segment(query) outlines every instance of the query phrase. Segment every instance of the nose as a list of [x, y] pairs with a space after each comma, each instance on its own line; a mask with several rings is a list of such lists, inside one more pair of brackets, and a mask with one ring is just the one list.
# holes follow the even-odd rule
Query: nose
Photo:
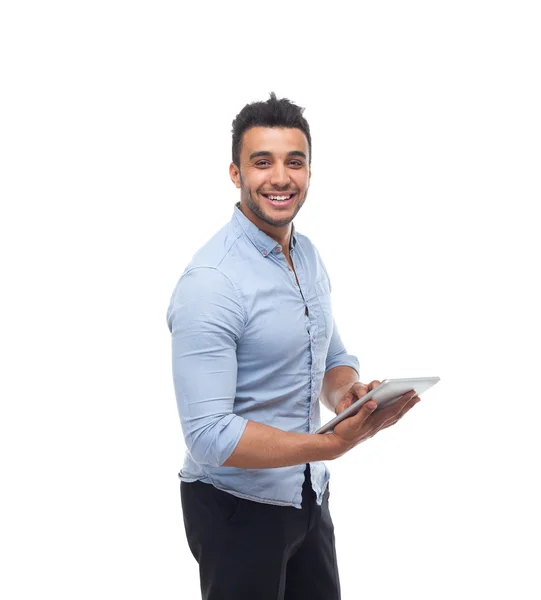
[[278, 162], [274, 166], [271, 173], [270, 180], [271, 185], [278, 187], [289, 187], [290, 179], [286, 166]]

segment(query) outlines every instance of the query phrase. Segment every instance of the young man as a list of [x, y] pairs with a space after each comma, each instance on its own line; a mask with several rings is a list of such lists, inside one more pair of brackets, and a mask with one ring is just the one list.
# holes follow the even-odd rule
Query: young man
[[240, 191], [240, 202], [234, 206], [232, 219], [196, 253], [174, 290], [167, 315], [172, 338], [173, 376], [179, 413], [187, 449], [181, 473], [181, 498], [187, 540], [200, 569], [203, 600], [336, 600], [341, 597], [332, 520], [329, 511], [329, 472], [322, 460], [333, 460], [384, 428], [393, 424], [420, 399], [407, 394], [394, 406], [372, 415], [376, 403], [368, 401], [357, 415], [341, 422], [330, 435], [312, 435], [320, 426], [320, 401], [337, 414], [380, 382], [359, 383], [359, 360], [345, 350], [332, 315], [329, 276], [312, 241], [296, 231], [292, 221], [306, 200], [311, 174], [311, 135], [302, 108], [271, 93], [270, 100], [246, 105], [233, 122], [233, 153], [229, 176]]

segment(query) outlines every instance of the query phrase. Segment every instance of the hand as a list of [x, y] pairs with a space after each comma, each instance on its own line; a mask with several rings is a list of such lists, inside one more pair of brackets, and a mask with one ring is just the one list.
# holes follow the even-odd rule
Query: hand
[[381, 381], [375, 380], [368, 384], [364, 384], [360, 382], [356, 382], [336, 405], [335, 412], [338, 415], [367, 393], [381, 384]]
[[[340, 456], [358, 444], [372, 437], [381, 430], [395, 424], [399, 420], [416, 404], [421, 400], [413, 391], [404, 395], [393, 405], [374, 413], [377, 407], [376, 401], [371, 400], [364, 404], [356, 415], [345, 419], [335, 427], [332, 434], [336, 440], [337, 456]], [[338, 414], [381, 382], [374, 381], [367, 385], [358, 382], [354, 384], [339, 403], [336, 410]]]

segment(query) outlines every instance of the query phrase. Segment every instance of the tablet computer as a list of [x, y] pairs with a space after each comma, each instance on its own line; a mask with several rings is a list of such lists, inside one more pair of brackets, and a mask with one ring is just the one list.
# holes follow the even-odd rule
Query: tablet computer
[[416, 395], [420, 395], [437, 383], [441, 379], [438, 377], [422, 377], [420, 378], [406, 378], [386, 379], [378, 386], [359, 399], [353, 404], [315, 432], [316, 434], [323, 433], [332, 433], [335, 426], [345, 418], [355, 415], [366, 401], [372, 400], [376, 401], [377, 405], [375, 412], [392, 405], [401, 397], [412, 390], [416, 392]]

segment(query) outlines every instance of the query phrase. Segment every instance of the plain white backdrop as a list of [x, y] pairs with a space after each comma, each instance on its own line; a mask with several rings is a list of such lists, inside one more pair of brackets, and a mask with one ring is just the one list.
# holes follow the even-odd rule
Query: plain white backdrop
[[539, 598], [539, 449], [539, 236], [541, 107], [539, 18], [535, 2], [281, 2], [109, 2], [4, 2], [0, 11], [1, 377], [1, 596], [10, 600], [42, 597], [198, 599], [200, 577], [185, 540], [177, 476], [184, 449], [172, 384], [166, 310], [173, 287], [194, 252], [230, 218], [239, 193], [228, 178], [232, 120], [246, 102], [267, 99], [270, 90], [305, 107], [313, 138], [313, 173], [309, 198], [294, 224], [317, 245], [331, 276], [335, 317], [348, 350], [360, 358], [362, 380], [440, 375], [441, 381], [402, 422], [328, 465], [331, 470], [331, 504], [344, 599]]

